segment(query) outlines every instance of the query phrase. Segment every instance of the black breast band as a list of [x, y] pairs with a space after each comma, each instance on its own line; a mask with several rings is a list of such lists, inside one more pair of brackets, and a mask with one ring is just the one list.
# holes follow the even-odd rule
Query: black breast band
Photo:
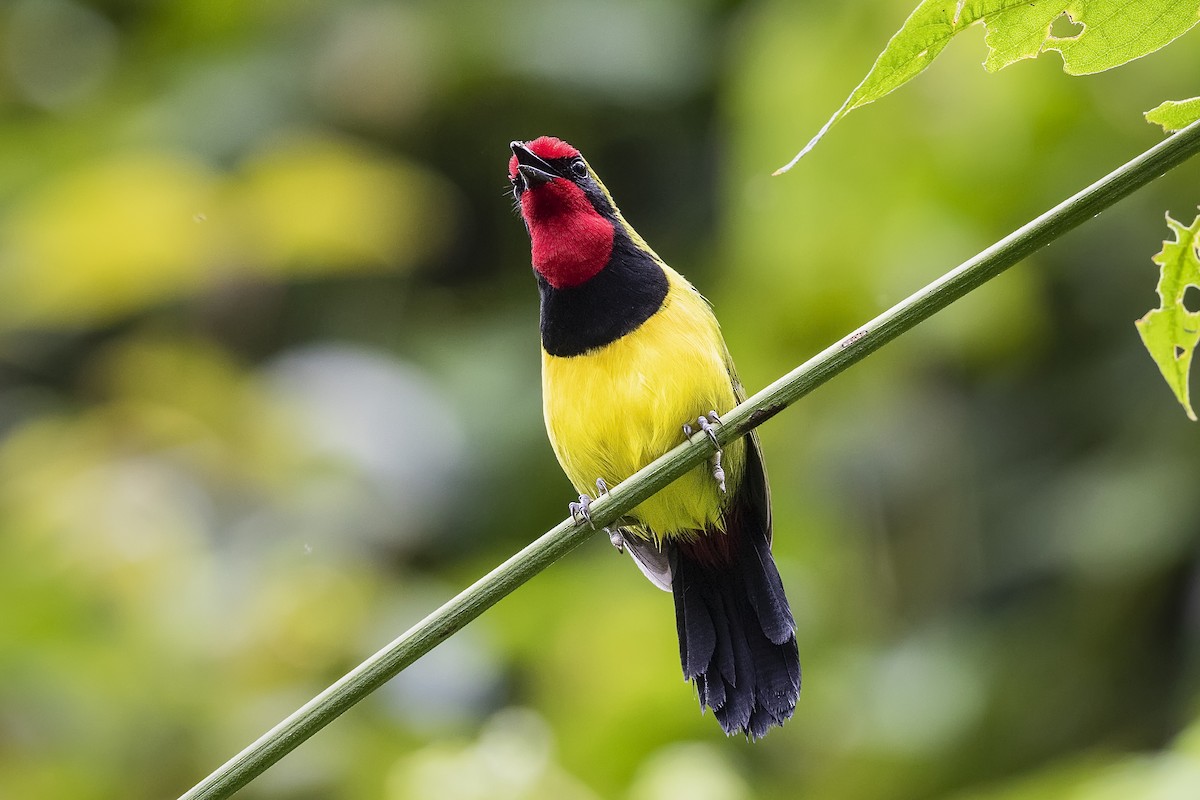
[[541, 275], [537, 275], [541, 301], [541, 336], [543, 349], [551, 355], [565, 357], [576, 356], [609, 344], [634, 331], [661, 307], [667, 296], [669, 285], [662, 267], [652, 256], [634, 245], [621, 226], [616, 225], [613, 250], [608, 264], [592, 278], [578, 286], [562, 289], [553, 288]]

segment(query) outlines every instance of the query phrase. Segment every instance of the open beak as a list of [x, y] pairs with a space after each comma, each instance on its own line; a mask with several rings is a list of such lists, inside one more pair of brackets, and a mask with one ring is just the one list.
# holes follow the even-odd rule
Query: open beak
[[517, 169], [524, 179], [528, 187], [532, 188], [549, 182], [559, 177], [555, 172], [553, 167], [530, 151], [523, 142], [513, 141], [509, 144], [517, 160], [518, 164]]

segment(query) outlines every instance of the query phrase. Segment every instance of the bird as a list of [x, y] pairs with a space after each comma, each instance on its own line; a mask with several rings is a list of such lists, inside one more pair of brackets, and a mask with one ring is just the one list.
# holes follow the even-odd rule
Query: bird
[[743, 400], [743, 391], [711, 305], [687, 279], [667, 265], [625, 220], [600, 178], [576, 148], [561, 139], [546, 136], [512, 143], [508, 174], [514, 201], [530, 236], [532, 268], [539, 292], [543, 411], [551, 448], [580, 498], [569, 507], [578, 524], [589, 523], [591, 501], [688, 437], [703, 431], [714, 449], [710, 459], [630, 510], [608, 533], [616, 549], [628, 552], [648, 580], [673, 595], [681, 665], [685, 679], [694, 683], [702, 712], [709, 708], [727, 736], [742, 733], [753, 742], [792, 717], [799, 697], [801, 674], [795, 624], [771, 550], [772, 526], [769, 486], [756, 431], [720, 447], [716, 433], [720, 414]]

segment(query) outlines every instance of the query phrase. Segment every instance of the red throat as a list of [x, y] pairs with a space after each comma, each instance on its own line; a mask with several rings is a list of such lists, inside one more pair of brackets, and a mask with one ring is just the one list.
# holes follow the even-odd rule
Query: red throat
[[[612, 252], [614, 237], [613, 223], [596, 211], [580, 187], [565, 178], [556, 178], [549, 182], [528, 188], [520, 196], [521, 213], [527, 224], [531, 238], [533, 266], [554, 288], [563, 289], [581, 285], [599, 273], [608, 262]], [[534, 154], [547, 160], [578, 155], [578, 151], [565, 142], [549, 137], [542, 137], [526, 145]], [[510, 173], [516, 174], [516, 156], [510, 162]]]
[[590, 214], [573, 214], [557, 216], [548, 221], [530, 224], [533, 266], [554, 288], [563, 289], [581, 285], [591, 279], [605, 267], [612, 253], [614, 235], [612, 224], [593, 210]]

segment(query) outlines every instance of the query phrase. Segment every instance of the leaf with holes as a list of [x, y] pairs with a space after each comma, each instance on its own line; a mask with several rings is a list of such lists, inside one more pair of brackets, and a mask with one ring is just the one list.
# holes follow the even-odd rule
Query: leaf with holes
[[1169, 133], [1180, 130], [1200, 118], [1200, 96], [1180, 101], [1167, 101], [1145, 113], [1145, 117], [1148, 122], [1162, 126], [1165, 132]]
[[1185, 295], [1190, 288], [1195, 293], [1200, 291], [1200, 252], [1197, 248], [1200, 231], [1200, 215], [1188, 228], [1168, 216], [1166, 221], [1175, 234], [1175, 241], [1164, 241], [1163, 248], [1153, 259], [1162, 269], [1157, 289], [1160, 299], [1160, 307], [1151, 311], [1135, 323], [1146, 347], [1190, 419], [1196, 422], [1197, 418], [1190, 403], [1188, 382], [1191, 360], [1200, 337], [1200, 309], [1190, 311], [1185, 304]]
[[1154, 52], [1188, 31], [1200, 21], [1200, 0], [1075, 0], [1068, 2], [1044, 0], [1019, 4], [984, 17], [989, 54], [984, 66], [990, 71], [996, 71], [1021, 59], [1037, 57], [1040, 53], [1052, 50], [1060, 53], [1064, 63], [1064, 71], [1072, 75], [1085, 75], [1107, 70]]
[[1156, 51], [1200, 23], [1200, 0], [923, 0], [885, 47], [866, 77], [798, 155], [774, 174], [785, 172], [810, 151], [835, 123], [854, 110], [882, 98], [925, 70], [954, 36], [979, 21], [986, 27], [985, 41], [990, 51], [983, 65], [991, 72], [1049, 50], [1060, 52], [1066, 73], [1080, 75], [1103, 71]]

